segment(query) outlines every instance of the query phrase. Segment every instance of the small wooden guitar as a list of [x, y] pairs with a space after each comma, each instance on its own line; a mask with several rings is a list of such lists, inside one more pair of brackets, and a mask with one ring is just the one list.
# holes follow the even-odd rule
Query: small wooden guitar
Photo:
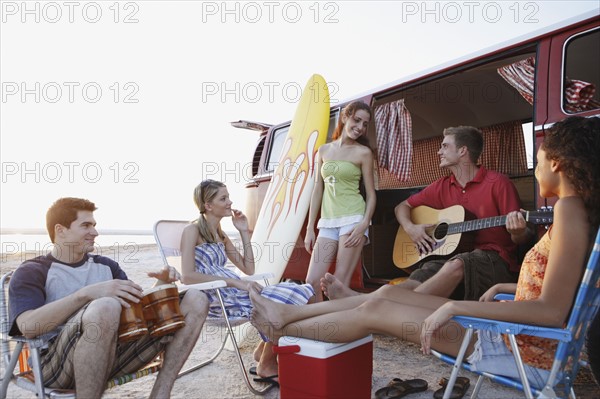
[[[506, 225], [506, 216], [501, 216], [465, 221], [465, 210], [460, 204], [443, 209], [439, 210], [424, 206], [419, 206], [411, 209], [411, 220], [416, 224], [434, 224], [427, 232], [436, 242], [432, 252], [421, 254], [418, 248], [400, 225], [395, 240], [393, 252], [393, 262], [399, 268], [403, 269], [412, 266], [426, 257], [437, 255], [445, 256], [453, 253], [458, 246], [462, 233]], [[526, 221], [535, 224], [551, 224], [553, 220], [553, 214], [551, 210], [542, 210], [540, 211], [523, 211], [522, 213]]]

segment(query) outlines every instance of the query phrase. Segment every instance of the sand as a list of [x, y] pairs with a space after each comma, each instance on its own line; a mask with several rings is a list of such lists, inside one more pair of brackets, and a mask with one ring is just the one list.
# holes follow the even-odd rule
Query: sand
[[[425, 356], [420, 353], [417, 346], [391, 337], [374, 336], [372, 391], [374, 398], [376, 390], [384, 386], [393, 378], [398, 377], [403, 379], [420, 378], [428, 381], [429, 387], [427, 391], [412, 394], [406, 397], [417, 399], [432, 398], [433, 391], [439, 388], [438, 384], [439, 378], [450, 375], [450, 366], [443, 363], [432, 356]], [[243, 382], [240, 369], [233, 351], [225, 350], [214, 362], [177, 380], [172, 393], [172, 398], [249, 398], [253, 396]], [[146, 271], [160, 269], [162, 263], [156, 245], [142, 245], [135, 252], [129, 248], [121, 253], [128, 254], [127, 258], [121, 260], [121, 265], [131, 279], [146, 288], [152, 286], [154, 280], [146, 276]], [[202, 334], [185, 367], [188, 367], [210, 357], [220, 344], [224, 331], [215, 325], [205, 325]], [[148, 397], [156, 376], [147, 376], [140, 379], [106, 391], [103, 398], [141, 398]], [[519, 391], [491, 383], [486, 380], [480, 393], [480, 397], [494, 399], [524, 397]], [[241, 343], [241, 350], [246, 369], [255, 364], [252, 358], [252, 351], [260, 339], [251, 325], [245, 324], [242, 329], [248, 337]], [[600, 390], [589, 380], [589, 372], [586, 371], [580, 383], [576, 383], [575, 390], [578, 397], [586, 399], [600, 398]], [[2, 273], [15, 269], [23, 260], [21, 255], [2, 256], [0, 267]], [[11, 384], [8, 393], [8, 398], [35, 398], [34, 394]], [[279, 389], [273, 389], [263, 397], [271, 399], [279, 398]], [[462, 370], [460, 374], [471, 378], [471, 392], [477, 376]], [[257, 383], [258, 387], [264, 386]]]

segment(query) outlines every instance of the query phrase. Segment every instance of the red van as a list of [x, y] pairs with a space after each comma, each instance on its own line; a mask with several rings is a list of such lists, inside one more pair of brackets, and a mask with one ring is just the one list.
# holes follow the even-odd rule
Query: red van
[[[525, 209], [532, 210], [548, 204], [538, 195], [533, 172], [536, 149], [547, 128], [566, 117], [574, 114], [592, 117], [600, 117], [600, 17], [596, 12], [575, 18], [452, 62], [397, 81], [331, 107], [330, 137], [341, 109], [348, 102], [359, 99], [371, 105], [375, 113], [391, 112], [393, 117], [409, 119], [413, 128], [383, 131], [376, 117], [372, 118], [368, 133], [370, 144], [378, 150], [379, 166], [375, 171], [377, 202], [370, 230], [370, 244], [364, 247], [361, 263], [353, 276], [352, 287], [360, 290], [372, 283], [382, 283], [407, 274], [395, 266], [392, 257], [395, 236], [399, 226], [394, 215], [394, 207], [410, 195], [442, 176], [436, 153], [441, 142], [443, 129], [450, 126], [471, 125], [480, 128], [484, 134], [485, 146], [481, 161], [486, 167], [507, 174], [517, 187]], [[253, 228], [291, 121], [272, 126], [259, 123], [240, 121], [233, 126], [259, 131], [259, 136], [252, 162], [253, 181], [247, 185], [248, 193], [246, 213]], [[302, 281], [305, 277], [310, 257], [303, 245], [304, 229], [302, 230], [283, 277]], [[410, 154], [403, 162], [388, 162], [381, 157]]]

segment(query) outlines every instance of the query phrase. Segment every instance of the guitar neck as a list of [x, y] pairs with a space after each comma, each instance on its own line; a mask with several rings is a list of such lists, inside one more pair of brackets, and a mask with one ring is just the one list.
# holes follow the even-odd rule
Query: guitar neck
[[506, 225], [507, 216], [498, 216], [494, 217], [486, 218], [456, 223], [452, 223], [448, 225], [448, 234], [455, 234], [473, 231], [502, 226]]

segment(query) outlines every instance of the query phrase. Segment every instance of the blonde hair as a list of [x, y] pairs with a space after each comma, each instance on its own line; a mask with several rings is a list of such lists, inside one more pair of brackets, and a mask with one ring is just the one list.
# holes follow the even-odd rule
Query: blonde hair
[[218, 237], [211, 231], [206, 220], [205, 215], [206, 210], [205, 205], [213, 200], [217, 194], [220, 188], [227, 187], [224, 183], [217, 181], [208, 179], [201, 182], [194, 190], [194, 201], [200, 212], [200, 215], [197, 220], [193, 221], [197, 226], [200, 235], [205, 242], [211, 243], [215, 243], [226, 238], [221, 228], [219, 224], [217, 231]]

